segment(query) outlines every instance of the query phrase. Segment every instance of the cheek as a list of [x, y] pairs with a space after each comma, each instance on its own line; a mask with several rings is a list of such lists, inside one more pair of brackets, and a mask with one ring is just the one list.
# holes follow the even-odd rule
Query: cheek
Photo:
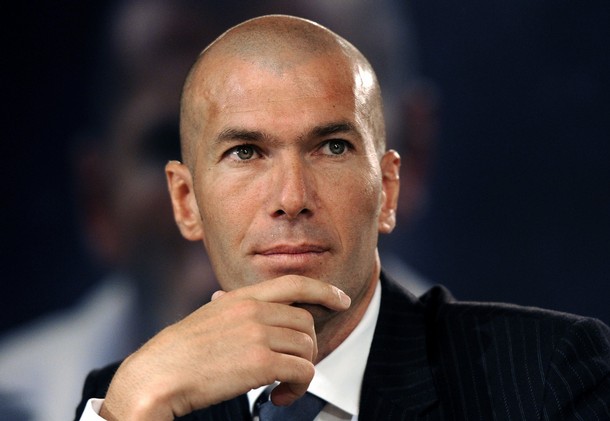
[[256, 200], [259, 195], [252, 194], [252, 187], [247, 180], [230, 180], [226, 177], [217, 177], [215, 182], [205, 186], [201, 191], [201, 195], [197, 198], [202, 220], [204, 233], [204, 242], [213, 262], [230, 259], [239, 252], [239, 248], [242, 241], [252, 223], [254, 216], [260, 205]]
[[334, 213], [335, 224], [347, 226], [353, 236], [369, 235], [365, 228], [369, 227], [376, 231], [378, 215], [380, 211], [381, 195], [381, 185], [374, 170], [363, 168], [359, 170], [349, 172], [342, 176], [338, 176], [332, 179], [331, 186], [327, 194], [329, 205], [329, 212]]

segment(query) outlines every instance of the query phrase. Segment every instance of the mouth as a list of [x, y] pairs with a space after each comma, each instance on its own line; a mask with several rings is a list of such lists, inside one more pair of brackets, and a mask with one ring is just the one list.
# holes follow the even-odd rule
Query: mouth
[[261, 250], [261, 251], [257, 253], [263, 256], [287, 255], [314, 254], [328, 252], [328, 248], [316, 245], [278, 245], [272, 247]]
[[322, 260], [329, 252], [329, 248], [323, 246], [306, 244], [304, 245], [278, 245], [263, 249], [255, 253], [255, 257], [266, 269], [275, 273], [288, 274], [294, 274], [305, 273], [315, 267], [318, 267]]

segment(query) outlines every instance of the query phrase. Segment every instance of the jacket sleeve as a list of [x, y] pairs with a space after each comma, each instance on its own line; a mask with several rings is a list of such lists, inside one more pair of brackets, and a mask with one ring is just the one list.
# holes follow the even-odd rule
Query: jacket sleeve
[[560, 339], [555, 348], [548, 368], [545, 385], [542, 413], [542, 419], [559, 420], [610, 420], [610, 328], [598, 320], [582, 318], [576, 321], [567, 329], [565, 335]]
[[79, 420], [85, 408], [87, 401], [92, 398], [105, 398], [109, 386], [112, 379], [120, 364], [121, 363], [115, 363], [104, 368], [92, 371], [86, 378], [80, 403], [76, 408], [75, 421]]

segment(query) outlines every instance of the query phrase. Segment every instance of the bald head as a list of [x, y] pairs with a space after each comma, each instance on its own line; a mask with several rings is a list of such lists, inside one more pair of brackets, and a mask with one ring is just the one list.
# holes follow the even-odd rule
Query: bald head
[[300, 18], [282, 15], [270, 15], [249, 20], [230, 29], [220, 36], [201, 53], [188, 75], [183, 90], [181, 104], [181, 148], [184, 162], [192, 168], [194, 148], [210, 115], [209, 104], [205, 101], [214, 88], [219, 77], [224, 77], [232, 70], [230, 65], [222, 66], [236, 59], [250, 66], [279, 76], [309, 61], [326, 57], [337, 71], [345, 73], [344, 80], [351, 84], [357, 106], [361, 109], [379, 156], [385, 151], [385, 128], [380, 90], [375, 74], [366, 58], [350, 43], [326, 28], [314, 22]]

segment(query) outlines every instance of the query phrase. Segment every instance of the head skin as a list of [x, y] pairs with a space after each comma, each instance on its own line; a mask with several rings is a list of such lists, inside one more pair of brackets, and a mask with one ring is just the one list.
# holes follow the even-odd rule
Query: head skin
[[181, 141], [184, 164], [170, 161], [166, 169], [175, 218], [184, 238], [203, 241], [220, 285], [227, 291], [289, 274], [319, 279], [337, 286], [352, 298], [352, 307], [340, 314], [318, 306], [305, 306], [314, 316], [321, 358], [341, 343], [362, 317], [373, 294], [380, 269], [377, 247], [378, 233], [390, 233], [394, 227], [396, 204], [398, 199], [400, 158], [395, 151], [386, 151], [381, 95], [375, 75], [367, 60], [348, 42], [320, 25], [296, 17], [273, 15], [249, 20], [225, 32], [201, 54], [187, 78], [181, 101]]
[[226, 57], [236, 57], [259, 65], [279, 74], [302, 63], [307, 60], [325, 55], [334, 61], [341, 57], [346, 60], [345, 66], [350, 66], [355, 75], [355, 88], [364, 91], [361, 96], [363, 112], [374, 138], [379, 156], [385, 151], [386, 136], [381, 93], [376, 76], [368, 60], [349, 42], [321, 25], [305, 19], [282, 15], [272, 15], [249, 20], [228, 30], [205, 49], [200, 55], [188, 74], [183, 90], [181, 101], [181, 147], [183, 161], [192, 168], [193, 147], [205, 122], [202, 118], [202, 110], [197, 108], [206, 105], [200, 103], [199, 88], [193, 84], [200, 82], [207, 69], [206, 65], [208, 56], [222, 55]]

